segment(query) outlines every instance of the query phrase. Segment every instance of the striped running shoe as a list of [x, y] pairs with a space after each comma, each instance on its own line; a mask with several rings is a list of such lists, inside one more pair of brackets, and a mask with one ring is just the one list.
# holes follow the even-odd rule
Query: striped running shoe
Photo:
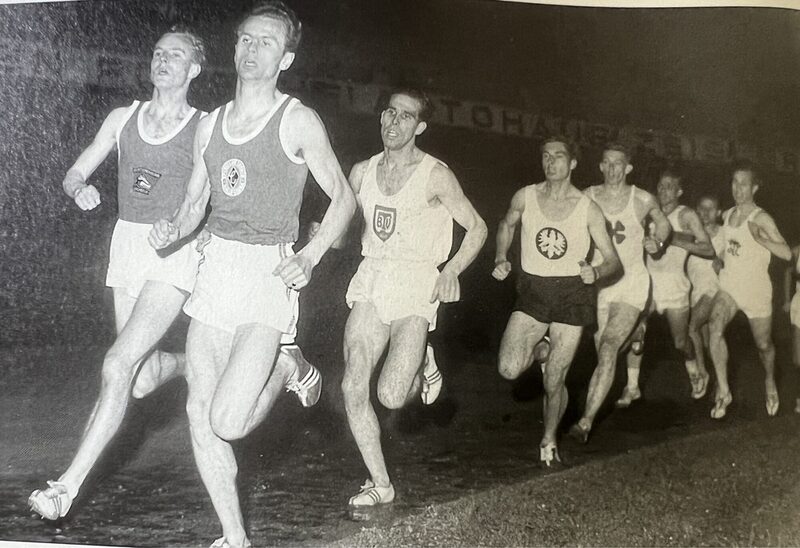
[[372, 480], [368, 479], [361, 487], [360, 492], [349, 499], [349, 506], [374, 506], [382, 504], [387, 504], [393, 502], [395, 495], [394, 486], [390, 483], [388, 487], [377, 487]]
[[443, 378], [436, 362], [432, 345], [428, 344], [426, 348], [426, 352], [425, 361], [423, 369], [421, 399], [425, 405], [429, 405], [435, 402], [439, 395], [443, 384]]
[[[291, 356], [298, 364], [298, 368], [290, 375], [286, 382], [285, 387], [287, 392], [294, 392], [303, 407], [310, 407], [316, 404], [320, 398], [322, 386], [322, 376], [318, 369], [315, 367], [304, 358], [299, 347], [295, 345], [281, 346], [281, 352], [284, 352]], [[300, 372], [304, 363], [307, 366], [305, 374], [300, 379]]]
[[72, 505], [73, 499], [69, 494], [66, 485], [62, 483], [54, 481], [46, 481], [49, 487], [43, 490], [36, 490], [29, 496], [28, 501], [31, 510], [39, 514], [43, 519], [56, 520], [66, 515]]

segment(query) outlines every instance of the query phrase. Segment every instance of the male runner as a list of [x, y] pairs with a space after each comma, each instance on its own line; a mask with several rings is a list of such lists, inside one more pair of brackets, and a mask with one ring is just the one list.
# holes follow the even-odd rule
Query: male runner
[[[658, 200], [662, 211], [671, 224], [672, 232], [670, 243], [660, 254], [648, 255], [646, 263], [652, 282], [652, 296], [655, 312], [666, 315], [675, 348], [682, 354], [692, 388], [691, 397], [698, 400], [705, 395], [709, 376], [705, 368], [700, 368], [695, 357], [696, 350], [688, 332], [690, 309], [690, 294], [692, 287], [686, 272], [687, 255], [712, 258], [714, 253], [710, 241], [697, 214], [690, 208], [679, 203], [679, 198], [683, 194], [682, 177], [678, 172], [668, 169], [661, 173], [657, 187]], [[628, 382], [629, 392], [639, 393], [638, 385], [634, 391], [632, 384]], [[702, 346], [698, 350], [702, 354]]]
[[[521, 222], [521, 272], [517, 281], [518, 297], [501, 342], [499, 357], [499, 372], [505, 379], [514, 380], [532, 365], [536, 347], [549, 328], [550, 350], [543, 368], [545, 394], [544, 403], [544, 432], [540, 445], [540, 462], [547, 466], [560, 461], [556, 440], [557, 429], [566, 408], [568, 397], [565, 380], [584, 327], [595, 323], [596, 297], [593, 285], [599, 278], [608, 276], [619, 270], [620, 262], [605, 226], [605, 220], [599, 207], [571, 183], [571, 174], [577, 165], [577, 146], [566, 138], [557, 136], [546, 139], [541, 148], [545, 182], [526, 186], [516, 192], [506, 215], [499, 225], [494, 269], [492, 275], [499, 280], [504, 280], [512, 270], [507, 257], [517, 226]], [[587, 262], [592, 240], [607, 260], [595, 268]]]
[[[300, 40], [301, 24], [294, 12], [281, 1], [258, 3], [238, 24], [234, 58], [237, 75], [235, 98], [199, 123], [195, 141], [195, 163], [184, 202], [171, 222], [163, 219], [154, 224], [149, 241], [158, 249], [195, 229], [203, 217], [209, 198], [212, 209], [205, 227], [212, 236], [205, 248], [194, 291], [184, 309], [191, 318], [187, 342], [188, 414], [197, 465], [221, 523], [224, 534], [214, 546], [249, 546], [236, 486], [237, 465], [230, 441], [244, 437], [264, 419], [281, 392], [292, 389], [306, 408], [318, 400], [321, 388], [320, 373], [293, 350], [294, 361], [277, 359], [279, 344], [293, 339], [297, 320], [297, 291], [307, 285], [316, 264], [346, 226], [355, 208], [354, 198], [329, 143], [323, 124], [314, 111], [276, 89], [279, 75], [291, 66]], [[332, 201], [314, 238], [295, 255], [291, 246], [298, 237], [298, 215], [308, 170]]]
[[[487, 237], [486, 225], [465, 196], [454, 174], [444, 163], [416, 147], [416, 138], [425, 131], [432, 108], [426, 95], [412, 89], [393, 93], [380, 118], [383, 151], [353, 166], [350, 181], [365, 219], [362, 243], [363, 260], [350, 283], [345, 300], [352, 309], [345, 328], [344, 351], [346, 366], [342, 385], [348, 422], [370, 476], [357, 494], [349, 499], [349, 505], [356, 508], [393, 502], [395, 491], [388, 474], [380, 440], [380, 427], [370, 399], [370, 381], [387, 343], [389, 348], [378, 380], [377, 395], [383, 406], [398, 409], [421, 391], [425, 400], [425, 384], [438, 383], [439, 375], [425, 356], [427, 333], [435, 328], [439, 302], [454, 302], [460, 299], [459, 276], [475, 258]], [[447, 260], [452, 245], [453, 219], [467, 230], [460, 247], [440, 272], [437, 267]]]
[[713, 302], [709, 326], [711, 354], [717, 376], [717, 391], [711, 417], [717, 419], [723, 418], [732, 399], [728, 379], [728, 350], [724, 337], [724, 331], [738, 309], [747, 316], [760, 359], [765, 370], [766, 407], [768, 415], [776, 416], [779, 406], [779, 399], [774, 372], [775, 350], [771, 333], [772, 309], [772, 285], [768, 271], [771, 256], [775, 255], [787, 261], [791, 260], [791, 250], [780, 233], [772, 217], [755, 203], [754, 196], [762, 183], [753, 165], [749, 163], [742, 163], [734, 168], [731, 185], [735, 206], [723, 213], [723, 228], [725, 250], [722, 258], [724, 265], [719, 275], [720, 289]]
[[187, 93], [192, 80], [199, 75], [205, 60], [205, 46], [200, 38], [183, 28], [174, 27], [156, 42], [150, 65], [150, 79], [154, 87], [150, 102], [135, 101], [130, 106], [113, 110], [106, 118], [90, 146], [82, 152], [63, 180], [64, 191], [83, 210], [95, 209], [101, 202], [99, 190], [86, 181], [114, 149], [118, 150], [118, 191], [119, 217], [113, 233], [106, 283], [113, 291], [117, 338], [104, 357], [100, 393], [73, 461], [57, 481], [49, 481], [50, 488], [34, 491], [28, 500], [31, 508], [45, 518], [56, 519], [67, 514], [89, 472], [119, 428], [127, 406], [133, 380], [139, 369], [132, 395], [141, 398], [183, 369], [185, 357], [153, 349], [178, 315], [194, 283], [199, 255], [187, 241], [190, 233], [164, 253], [157, 253], [147, 245], [147, 236], [152, 222], [175, 211], [180, 205], [192, 167], [192, 141], [201, 113], [187, 103]]
[[[595, 418], [613, 383], [618, 351], [631, 334], [647, 304], [650, 285], [650, 279], [644, 262], [643, 249], [651, 254], [659, 252], [670, 234], [670, 225], [652, 194], [627, 183], [627, 177], [633, 170], [629, 149], [624, 144], [612, 143], [605, 147], [600, 165], [604, 180], [603, 184], [590, 187], [585, 191], [600, 207], [606, 219], [606, 225], [624, 270], [622, 276], [611, 279], [600, 287], [598, 294], [596, 343], [598, 363], [590, 381], [585, 410], [581, 419], [570, 429], [570, 435], [585, 443], [588, 439]], [[630, 390], [627, 386], [622, 397], [629, 402], [639, 398], [638, 381], [629, 375]], [[631, 364], [642, 358], [630, 349], [626, 352], [630, 371], [638, 372], [638, 368], [632, 369]], [[648, 215], [654, 224], [651, 236], [645, 236], [644, 226]]]
[[716, 254], [711, 260], [697, 255], [690, 255], [687, 262], [687, 274], [692, 285], [691, 296], [691, 306], [689, 328], [689, 335], [693, 342], [698, 367], [699, 371], [707, 371], [705, 364], [705, 352], [708, 348], [709, 342], [707, 323], [709, 319], [713, 299], [719, 289], [718, 273], [722, 265], [720, 257], [724, 251], [724, 240], [719, 221], [720, 210], [718, 197], [708, 195], [700, 198], [697, 207], [697, 213], [710, 240]]

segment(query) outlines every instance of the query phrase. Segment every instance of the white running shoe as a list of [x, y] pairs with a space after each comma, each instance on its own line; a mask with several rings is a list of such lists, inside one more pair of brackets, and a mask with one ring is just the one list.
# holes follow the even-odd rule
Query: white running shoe
[[638, 387], [634, 389], [630, 389], [626, 386], [623, 391], [622, 395], [615, 403], [615, 407], [620, 408], [626, 408], [630, 406], [632, 402], [637, 400], [641, 398], [641, 393]]
[[426, 347], [426, 352], [425, 361], [423, 369], [421, 393], [420, 394], [422, 400], [425, 405], [429, 405], [435, 402], [439, 395], [443, 384], [443, 378], [435, 360], [433, 348], [429, 343]]
[[556, 443], [552, 442], [540, 447], [540, 464], [541, 464], [549, 468], [562, 463], [558, 451]]
[[27, 500], [31, 510], [39, 514], [42, 518], [50, 520], [56, 520], [66, 515], [71, 507], [73, 500], [68, 493], [66, 485], [62, 483], [54, 481], [46, 481], [49, 487], [43, 490], [34, 490]]
[[732, 402], [732, 396], [730, 392], [721, 398], [717, 397], [715, 400], [715, 404], [711, 412], [711, 418], [716, 419], [721, 419], [725, 417], [727, 408]]
[[310, 407], [316, 404], [320, 398], [322, 386], [322, 376], [318, 369], [306, 360], [303, 356], [300, 348], [295, 345], [289, 346], [282, 346], [280, 350], [290, 355], [300, 364], [304, 363], [309, 367], [301, 380], [299, 377], [299, 368], [293, 372], [287, 380], [285, 386], [287, 392], [294, 392], [303, 407]]
[[710, 376], [706, 371], [705, 375], [699, 374], [690, 377], [690, 381], [692, 388], [691, 398], [695, 399], [700, 399], [704, 397], [706, 393], [708, 387], [708, 383]]
[[[228, 541], [225, 537], [220, 537], [211, 544], [209, 548], [234, 548]], [[251, 548], [252, 546], [251, 542], [247, 538], [245, 543], [241, 545], [241, 548]]]
[[551, 341], [549, 335], [546, 334], [534, 347], [533, 354], [534, 360], [539, 362], [543, 374], [545, 372], [551, 349]]
[[769, 416], [776, 416], [779, 408], [779, 397], [777, 392], [766, 392], [766, 406], [767, 412]]
[[394, 486], [390, 483], [388, 487], [377, 487], [370, 478], [361, 487], [360, 492], [349, 499], [349, 506], [376, 506], [382, 504], [387, 504], [393, 502], [395, 495]]

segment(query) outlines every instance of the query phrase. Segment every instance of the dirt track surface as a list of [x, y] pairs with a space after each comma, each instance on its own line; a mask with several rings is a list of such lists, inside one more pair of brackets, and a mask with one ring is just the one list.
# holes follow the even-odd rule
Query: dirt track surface
[[[12, 372], [3, 380], [5, 396], [0, 403], [0, 539], [138, 546], [205, 546], [221, 534], [216, 517], [193, 464], [183, 404], [186, 395], [182, 380], [171, 383], [149, 398], [132, 406], [120, 435], [84, 489], [68, 518], [56, 524], [32, 518], [24, 503], [29, 492], [61, 473], [74, 451], [97, 391], [100, 348], [89, 352], [66, 349], [17, 350], [2, 357], [5, 370]], [[541, 427], [541, 380], [535, 372], [512, 385], [499, 378], [491, 355], [456, 353], [445, 348], [438, 353], [447, 386], [438, 403], [428, 408], [418, 404], [396, 413], [380, 412], [390, 472], [399, 494], [388, 521], [427, 515], [432, 507], [499, 488], [534, 481], [545, 473], [536, 464]], [[356, 523], [346, 518], [346, 502], [367, 476], [341, 415], [335, 363], [325, 362], [329, 356], [313, 349], [305, 353], [329, 374], [324, 397], [318, 407], [306, 411], [288, 394], [271, 413], [269, 421], [236, 447], [240, 465], [240, 492], [254, 545], [328, 544], [345, 538], [354, 541], [362, 526], [381, 527], [387, 523]], [[565, 438], [561, 445], [562, 456], [573, 470], [625, 453], [637, 454], [644, 447], [709, 432], [750, 443], [741, 430], [768, 420], [763, 405], [763, 377], [748, 338], [739, 336], [733, 354], [735, 402], [724, 422], [709, 420], [710, 400], [695, 402], [688, 398], [689, 385], [683, 368], [663, 344], [652, 343], [642, 377], [644, 400], [623, 411], [614, 411], [603, 417], [588, 445], [580, 446]], [[580, 353], [568, 380], [572, 398], [564, 424], [567, 428], [576, 417], [576, 403], [582, 405], [592, 360], [586, 347]], [[18, 370], [28, 370], [31, 363], [51, 373], [36, 380]], [[619, 485], [597, 479], [591, 489], [602, 490], [606, 484], [611, 498]], [[788, 399], [785, 395], [782, 416], [794, 426]], [[575, 542], [607, 544], [601, 537], [583, 537]], [[581, 497], [581, 488], [566, 486], [568, 497]], [[618, 381], [609, 398], [615, 398], [622, 388]], [[656, 492], [670, 487], [656, 481]], [[547, 544], [557, 537], [538, 537]]]

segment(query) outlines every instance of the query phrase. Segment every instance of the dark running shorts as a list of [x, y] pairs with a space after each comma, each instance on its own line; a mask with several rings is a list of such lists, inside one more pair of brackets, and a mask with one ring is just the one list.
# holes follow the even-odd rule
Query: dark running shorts
[[513, 311], [520, 311], [543, 323], [559, 323], [577, 326], [585, 326], [592, 325], [596, 320], [596, 304], [597, 300], [595, 286], [584, 284], [579, 276], [551, 277], [542, 277], [529, 274], [523, 271], [519, 275], [517, 281], [517, 299]]

